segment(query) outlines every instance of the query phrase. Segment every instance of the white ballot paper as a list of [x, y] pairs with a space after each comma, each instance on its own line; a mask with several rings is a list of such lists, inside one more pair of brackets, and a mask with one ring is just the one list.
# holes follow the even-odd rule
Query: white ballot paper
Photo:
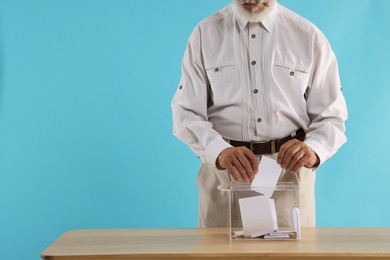
[[293, 215], [294, 229], [297, 235], [297, 239], [300, 240], [301, 236], [300, 232], [301, 228], [300, 219], [300, 210], [297, 208], [293, 208], [292, 213]]
[[259, 170], [255, 177], [255, 178], [251, 184], [253, 190], [271, 197], [274, 191], [282, 171], [281, 166], [274, 160], [268, 157], [263, 156], [259, 164]]
[[258, 236], [272, 232], [274, 232], [277, 225], [275, 216], [276, 216], [275, 210], [274, 201], [267, 196], [254, 196], [256, 197], [251, 197], [239, 199], [239, 203], [242, 221], [244, 234], [245, 237], [249, 237]]

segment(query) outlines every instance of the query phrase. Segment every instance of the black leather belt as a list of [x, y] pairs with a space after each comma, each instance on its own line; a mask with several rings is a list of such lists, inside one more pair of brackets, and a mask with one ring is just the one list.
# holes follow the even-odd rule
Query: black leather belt
[[247, 142], [231, 140], [229, 142], [232, 146], [236, 147], [240, 147], [242, 146], [246, 147], [250, 150], [256, 155], [260, 155], [271, 154], [279, 152], [281, 146], [288, 141], [293, 139], [297, 139], [301, 141], [304, 141], [305, 137], [305, 132], [302, 128], [288, 136], [280, 139], [271, 140], [262, 142]]

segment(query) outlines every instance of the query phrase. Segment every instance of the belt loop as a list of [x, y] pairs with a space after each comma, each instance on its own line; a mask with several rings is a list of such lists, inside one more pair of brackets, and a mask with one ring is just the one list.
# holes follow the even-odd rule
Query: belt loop
[[277, 141], [273, 140], [271, 142], [271, 152], [273, 155], [276, 151], [276, 142]]

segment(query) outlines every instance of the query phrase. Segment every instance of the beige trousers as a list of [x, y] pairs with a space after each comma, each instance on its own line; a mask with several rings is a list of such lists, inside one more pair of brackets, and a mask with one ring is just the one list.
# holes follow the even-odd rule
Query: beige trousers
[[[230, 176], [226, 170], [219, 170], [207, 164], [202, 164], [198, 175], [197, 182], [199, 189], [199, 227], [203, 228], [208, 227], [228, 227], [228, 225], [230, 218], [228, 211], [228, 193], [217, 189], [218, 185], [228, 186], [231, 182]], [[279, 182], [291, 182], [299, 186], [298, 198], [299, 202], [299, 207], [301, 214], [301, 223], [302, 227], [315, 227], [315, 193], [314, 195], [315, 179], [316, 173], [311, 169], [303, 168], [296, 174], [288, 173], [283, 170]], [[281, 226], [287, 226], [291, 218], [288, 215], [278, 216], [278, 221]], [[275, 198], [276, 207], [278, 212], [283, 212], [283, 198]], [[232, 211], [232, 215], [236, 214], [239, 219], [239, 210], [237, 205], [233, 205]], [[277, 154], [272, 154], [271, 158], [276, 159]], [[233, 220], [233, 226], [235, 221]]]

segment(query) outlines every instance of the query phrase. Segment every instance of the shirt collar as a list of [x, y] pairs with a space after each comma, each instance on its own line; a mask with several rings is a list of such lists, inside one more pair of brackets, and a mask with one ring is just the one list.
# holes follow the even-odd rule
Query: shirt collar
[[[271, 32], [273, 26], [277, 15], [278, 4], [276, 3], [275, 7], [274, 8], [270, 13], [263, 21], [259, 22], [257, 23], [263, 26], [262, 27], [268, 32]], [[241, 15], [238, 14], [236, 9], [237, 7], [233, 5], [233, 13], [237, 23], [238, 23], [240, 30], [242, 30], [246, 27], [249, 22], [246, 18]]]

